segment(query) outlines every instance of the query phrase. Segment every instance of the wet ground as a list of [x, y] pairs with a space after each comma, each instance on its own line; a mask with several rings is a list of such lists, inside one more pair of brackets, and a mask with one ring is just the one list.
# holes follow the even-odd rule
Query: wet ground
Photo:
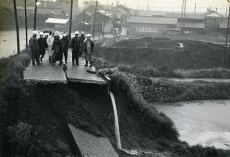
[[158, 110], [166, 114], [168, 117], [172, 119], [180, 135], [180, 139], [187, 142], [191, 145], [200, 144], [204, 146], [213, 146], [217, 148], [230, 149], [230, 122], [229, 124], [230, 116], [230, 100], [217, 100], [213, 101], [203, 101], [183, 102], [163, 104], [154, 105]]

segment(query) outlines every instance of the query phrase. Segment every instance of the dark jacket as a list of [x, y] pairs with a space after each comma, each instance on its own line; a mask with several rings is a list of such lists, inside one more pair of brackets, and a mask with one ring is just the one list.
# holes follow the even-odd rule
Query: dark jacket
[[80, 41], [78, 37], [75, 37], [71, 39], [70, 48], [72, 49], [72, 53], [79, 53], [80, 45]]
[[87, 41], [86, 39], [84, 43], [85, 51], [87, 49], [87, 45], [86, 44], [88, 40], [90, 40], [91, 48], [91, 52], [93, 52], [94, 47], [94, 43], [91, 39], [87, 39]]
[[40, 53], [45, 53], [45, 49], [46, 50], [48, 46], [45, 38], [39, 38], [38, 41], [39, 49]]
[[83, 47], [84, 47], [85, 36], [83, 35], [81, 35], [79, 39], [80, 43], [80, 46]]
[[60, 39], [59, 38], [55, 38], [53, 43], [52, 50], [54, 51], [53, 56], [55, 59], [59, 59], [60, 55], [61, 57], [62, 51], [62, 43]]
[[38, 53], [39, 51], [38, 41], [36, 37], [37, 36], [34, 36], [30, 38], [29, 42], [29, 46], [30, 48], [32, 53]]
[[67, 52], [69, 47], [69, 41], [68, 37], [63, 37], [61, 41], [62, 41], [62, 44], [63, 52]]

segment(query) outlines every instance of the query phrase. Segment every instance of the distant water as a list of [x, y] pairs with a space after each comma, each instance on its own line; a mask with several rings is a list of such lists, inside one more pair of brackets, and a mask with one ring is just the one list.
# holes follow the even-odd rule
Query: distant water
[[[16, 31], [12, 30], [14, 31], [0, 31], [0, 58], [4, 57], [8, 57], [17, 53], [17, 46], [16, 35]], [[19, 31], [20, 41], [20, 50], [26, 49], [25, 48], [26, 42], [25, 31], [24, 29], [20, 29]], [[32, 29], [29, 29], [28, 32], [28, 41], [32, 33]]]
[[154, 105], [158, 110], [166, 114], [174, 122], [177, 129], [180, 135], [180, 139], [187, 142], [188, 144], [193, 145], [200, 144], [204, 146], [213, 146], [217, 148], [226, 149], [230, 149], [230, 100], [217, 100], [213, 101], [204, 101], [182, 102], [176, 103], [160, 104]]

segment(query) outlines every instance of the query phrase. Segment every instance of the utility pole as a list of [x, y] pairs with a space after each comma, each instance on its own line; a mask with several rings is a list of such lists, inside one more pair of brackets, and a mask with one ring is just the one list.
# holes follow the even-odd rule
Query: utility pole
[[227, 27], [226, 40], [225, 45], [228, 46], [228, 40], [229, 32], [230, 18], [230, 6], [229, 4], [229, 9], [228, 18]]
[[105, 29], [106, 16], [108, 9], [108, 0], [107, 0], [107, 4], [105, 12], [104, 20], [103, 27], [103, 37], [104, 39]]
[[95, 27], [96, 19], [96, 15], [97, 11], [98, 1], [96, 0], [95, 11], [93, 25], [93, 31], [92, 35], [94, 38], [95, 32]]
[[183, 30], [185, 23], [184, 25], [184, 20], [186, 12], [186, 0], [182, 0], [182, 6], [181, 17], [180, 28], [180, 32], [181, 34]]
[[29, 52], [27, 51], [28, 47], [28, 34], [27, 29], [28, 31], [27, 26], [27, 0], [24, 0], [24, 4], [25, 14], [25, 28], [26, 42], [26, 52]]
[[20, 53], [20, 49], [19, 36], [19, 28], [17, 14], [16, 1], [17, 0], [13, 0], [14, 6], [15, 21], [16, 29], [17, 43], [17, 53], [19, 54]]
[[195, 15], [197, 11], [196, 1], [195, 4]]
[[69, 29], [69, 36], [71, 39], [71, 35], [72, 23], [72, 16], [73, 4], [73, 0], [71, 0], [71, 5], [70, 12], [70, 16]]
[[83, 24], [83, 31], [85, 31], [85, 12], [86, 6], [86, 2], [84, 0], [84, 5], [83, 16], [83, 20], [82, 18], [83, 22], [82, 21]]
[[36, 26], [37, 14], [37, 0], [35, 0], [35, 4], [34, 15], [34, 26], [33, 30], [35, 31], [36, 30]]
[[76, 22], [75, 26], [76, 24], [76, 29], [78, 29], [78, 18], [77, 13], [78, 15], [78, 10], [79, 0], [76, 0], [76, 4], [77, 2], [76, 7]]

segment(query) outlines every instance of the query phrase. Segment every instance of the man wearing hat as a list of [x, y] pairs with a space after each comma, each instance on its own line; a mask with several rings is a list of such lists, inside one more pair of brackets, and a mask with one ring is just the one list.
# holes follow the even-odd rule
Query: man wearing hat
[[49, 62], [52, 62], [53, 51], [52, 50], [53, 43], [54, 41], [53, 32], [50, 32], [48, 38], [47, 39], [47, 43], [48, 47], [47, 50], [49, 57]]
[[62, 48], [65, 60], [66, 65], [67, 64], [68, 54], [69, 43], [69, 39], [66, 33], [64, 33], [63, 36], [62, 41], [61, 39], [62, 43]]
[[84, 53], [84, 49], [85, 51], [84, 46], [85, 36], [85, 32], [82, 31], [80, 37], [79, 36], [80, 44], [80, 55], [81, 57]]
[[80, 54], [79, 50], [80, 48], [79, 33], [77, 30], [75, 33], [75, 38], [74, 36], [71, 40], [70, 47], [72, 50], [72, 64], [74, 67], [75, 63], [76, 61], [76, 65], [79, 65], [79, 58]]
[[31, 50], [32, 65], [35, 65], [35, 61], [38, 66], [40, 64], [39, 59], [39, 49], [37, 37], [37, 32], [35, 31], [33, 31], [33, 36], [30, 38], [29, 43], [29, 47]]
[[44, 37], [44, 33], [42, 32], [40, 32], [40, 38], [38, 40], [39, 50], [40, 60], [42, 63], [42, 60], [45, 54], [45, 52], [48, 46], [46, 42], [46, 39]]
[[85, 66], [88, 66], [88, 63], [90, 63], [90, 67], [92, 67], [92, 55], [94, 47], [94, 43], [91, 39], [91, 35], [89, 34], [88, 33], [86, 37], [87, 39], [86, 38], [84, 45], [85, 43], [85, 56], [84, 54], [86, 62]]
[[59, 37], [59, 32], [55, 32], [54, 36], [54, 40], [52, 48], [53, 52], [52, 61], [54, 63], [56, 63], [56, 61], [60, 61], [59, 65], [62, 65], [63, 62], [62, 61], [63, 56], [62, 55], [62, 51], [63, 53], [62, 48], [62, 43]]

